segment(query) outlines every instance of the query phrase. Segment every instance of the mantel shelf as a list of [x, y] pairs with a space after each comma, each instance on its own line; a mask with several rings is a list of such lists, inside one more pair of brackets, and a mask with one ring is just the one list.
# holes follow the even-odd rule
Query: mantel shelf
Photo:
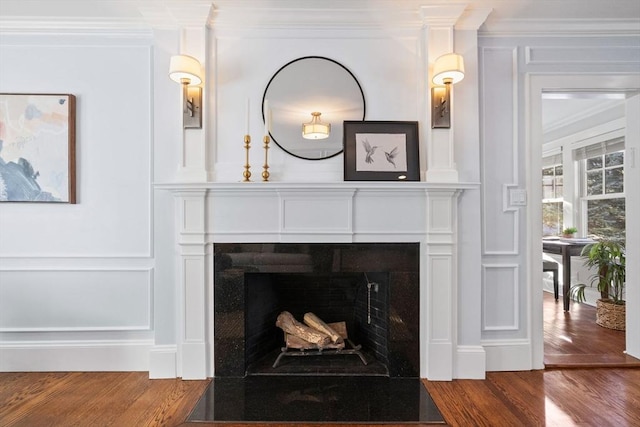
[[184, 182], [154, 183], [154, 188], [176, 192], [205, 190], [210, 191], [242, 191], [246, 191], [313, 190], [368, 190], [389, 191], [444, 190], [467, 190], [479, 188], [480, 184], [473, 182], [440, 183], [430, 182], [399, 182], [393, 181], [389, 182], [381, 181], [348, 181], [344, 182], [251, 182], [247, 183], [241, 182]]

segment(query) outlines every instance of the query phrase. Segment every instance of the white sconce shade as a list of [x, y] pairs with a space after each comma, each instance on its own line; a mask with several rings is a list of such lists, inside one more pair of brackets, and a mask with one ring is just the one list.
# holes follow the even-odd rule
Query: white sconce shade
[[176, 55], [171, 57], [170, 62], [169, 77], [176, 82], [181, 84], [183, 89], [182, 101], [183, 105], [183, 128], [202, 128], [202, 88], [197, 86], [202, 83], [201, 63], [195, 58], [187, 55]]
[[179, 83], [184, 83], [185, 78], [188, 85], [198, 85], [202, 83], [200, 62], [194, 57], [186, 55], [176, 55], [171, 57], [169, 75], [171, 79]]
[[329, 137], [331, 125], [323, 123], [320, 120], [321, 112], [312, 112], [312, 119], [310, 122], [302, 124], [302, 134], [303, 138], [308, 139], [325, 139]]
[[443, 85], [449, 83], [454, 84], [460, 82], [464, 77], [464, 59], [460, 54], [450, 53], [441, 56], [437, 58], [434, 64], [432, 82], [437, 85]]

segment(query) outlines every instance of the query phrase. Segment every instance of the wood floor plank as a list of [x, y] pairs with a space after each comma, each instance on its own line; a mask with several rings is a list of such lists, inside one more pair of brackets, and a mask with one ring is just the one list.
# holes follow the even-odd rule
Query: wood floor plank
[[[448, 424], [454, 426], [569, 426], [574, 425], [602, 427], [640, 426], [640, 369], [593, 369], [585, 370], [571, 369], [569, 370], [516, 372], [501, 372], [489, 373], [485, 381], [457, 380], [450, 382], [426, 382], [427, 388]], [[472, 386], [475, 382], [485, 386]]]
[[153, 380], [149, 385], [148, 390], [114, 421], [114, 425], [142, 425], [165, 426], [174, 426], [183, 422], [187, 417], [208, 385], [210, 381], [183, 381], [179, 379], [167, 379], [165, 380]]
[[540, 425], [544, 424], [544, 417], [540, 414], [544, 414], [545, 402], [541, 395], [540, 391], [543, 387], [544, 382], [543, 377], [535, 372], [512, 372], [509, 376], [499, 373], [487, 373], [487, 382], [498, 391], [494, 394], [498, 395], [506, 406], [511, 407], [512, 412], [516, 413], [520, 419], [528, 420], [531, 425]]
[[[556, 302], [550, 293], [545, 292], [543, 300], [544, 334], [544, 343], [545, 365], [556, 367], [571, 367], [571, 356], [576, 356], [576, 364], [584, 368], [584, 362], [589, 356], [604, 355], [611, 358], [612, 364], [636, 364], [640, 367], [640, 360], [627, 356], [624, 352], [626, 345], [626, 332], [604, 328], [596, 324], [596, 308], [587, 305], [572, 302], [569, 311], [565, 312], [561, 301]], [[606, 359], [601, 356], [597, 356], [600, 361], [598, 364], [603, 367]]]
[[629, 370], [575, 370], [551, 371], [546, 373], [545, 382], [545, 388], [550, 399], [566, 412], [572, 414], [576, 423], [591, 423], [588, 425], [615, 426], [640, 426], [640, 397], [637, 390], [633, 390], [633, 384], [640, 382], [640, 370], [631, 369]]
[[[17, 376], [12, 373], [7, 374], [2, 374], [2, 380], [0, 383], [0, 419], [3, 425], [12, 425], [11, 423], [16, 422], [29, 415], [35, 405], [45, 407], [48, 403], [61, 390], [65, 390], [74, 380], [74, 373], [22, 373]], [[7, 381], [4, 380], [7, 375]]]
[[487, 381], [467, 380], [457, 380], [452, 382], [440, 382], [424, 381], [425, 385], [448, 425], [455, 426], [470, 426], [519, 425], [521, 417], [516, 413], [512, 412], [512, 408], [505, 405], [503, 399], [496, 395]]
[[0, 426], [54, 426], [58, 427], [73, 426], [140, 426], [144, 425], [163, 426], [174, 426], [182, 423], [210, 381], [149, 380], [147, 372], [130, 372], [128, 373], [32, 373], [24, 375], [18, 381], [13, 373], [0, 374], [1, 393], [3, 397], [0, 401]]

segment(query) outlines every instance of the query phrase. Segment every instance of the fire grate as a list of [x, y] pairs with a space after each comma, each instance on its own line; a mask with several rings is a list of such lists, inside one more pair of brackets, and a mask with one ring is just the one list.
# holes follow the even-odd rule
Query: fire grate
[[297, 349], [286, 346], [281, 348], [281, 352], [276, 359], [272, 367], [275, 368], [279, 365], [282, 358], [287, 357], [322, 356], [347, 355], [357, 355], [364, 365], [368, 365], [368, 362], [361, 351], [361, 345], [355, 345], [351, 340], [344, 336], [345, 342], [350, 347], [337, 348], [333, 349], [329, 348], [319, 349]]
[[[305, 314], [305, 322], [316, 329], [312, 331], [298, 322], [287, 312], [283, 312], [278, 319], [277, 325], [285, 331], [285, 346], [281, 348], [281, 352], [276, 359], [272, 367], [275, 368], [279, 365], [283, 357], [295, 357], [349, 355], [357, 355], [365, 366], [369, 363], [361, 351], [361, 345], [355, 345], [348, 337], [346, 322], [338, 322], [326, 324], [312, 313]], [[317, 332], [323, 332], [327, 334], [325, 340], [320, 340], [320, 338], [315, 342], [310, 342], [293, 333], [294, 331], [298, 334], [303, 333], [305, 338], [312, 339]]]

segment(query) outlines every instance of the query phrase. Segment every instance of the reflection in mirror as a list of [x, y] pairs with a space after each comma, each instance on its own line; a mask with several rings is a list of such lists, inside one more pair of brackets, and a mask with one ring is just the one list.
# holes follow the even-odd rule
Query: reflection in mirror
[[[271, 113], [271, 121], [270, 134], [273, 141], [286, 152], [296, 157], [311, 160], [327, 159], [341, 153], [343, 149], [343, 120], [365, 120], [365, 103], [363, 91], [355, 76], [345, 67], [332, 59], [314, 56], [308, 56], [291, 61], [278, 70], [268, 83], [263, 96], [263, 119], [265, 115], [264, 106], [266, 100]], [[325, 138], [307, 139], [303, 137], [303, 124], [311, 122], [313, 113], [320, 113], [319, 117], [323, 125], [330, 125], [329, 137]]]

